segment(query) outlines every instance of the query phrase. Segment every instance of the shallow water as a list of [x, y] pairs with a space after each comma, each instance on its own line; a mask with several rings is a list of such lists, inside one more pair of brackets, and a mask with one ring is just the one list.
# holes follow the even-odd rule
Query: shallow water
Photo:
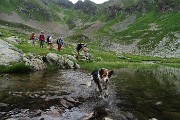
[[[125, 68], [114, 70], [115, 74], [113, 75], [109, 84], [109, 97], [105, 100], [101, 98], [96, 90], [95, 83], [91, 87], [87, 86], [87, 83], [90, 79], [90, 74], [85, 71], [79, 70], [63, 70], [48, 72], [37, 72], [25, 74], [10, 74], [0, 75], [0, 119], [6, 119], [10, 118], [26, 120], [36, 120], [43, 118], [46, 120], [81, 120], [86, 118], [89, 116], [95, 120], [100, 120], [105, 117], [115, 120], [147, 120], [155, 118], [159, 120], [180, 120], [180, 69], [171, 68], [167, 67], [157, 67], [159, 68], [143, 69]], [[72, 99], [78, 102], [70, 107], [66, 107], [63, 101], [68, 99]]]

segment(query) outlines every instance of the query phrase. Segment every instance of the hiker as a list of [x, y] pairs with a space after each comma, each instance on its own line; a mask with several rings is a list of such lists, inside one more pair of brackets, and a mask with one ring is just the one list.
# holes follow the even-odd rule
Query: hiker
[[44, 32], [42, 30], [39, 36], [40, 46], [40, 48], [43, 48], [45, 39]]
[[63, 37], [59, 37], [57, 40], [58, 47], [58, 51], [60, 51], [62, 47], [63, 43]]
[[83, 43], [79, 43], [76, 47], [76, 53], [77, 51], [76, 58], [79, 59], [80, 53], [80, 51], [83, 51], [86, 58], [88, 55], [88, 48], [86, 47], [87, 45]]
[[50, 36], [49, 34], [46, 38], [46, 43], [49, 44], [49, 40]]
[[30, 42], [32, 46], [35, 46], [35, 33], [33, 31], [30, 36]]
[[49, 43], [48, 41], [49, 46], [49, 50], [51, 50], [53, 47], [54, 39], [52, 34], [49, 38]]

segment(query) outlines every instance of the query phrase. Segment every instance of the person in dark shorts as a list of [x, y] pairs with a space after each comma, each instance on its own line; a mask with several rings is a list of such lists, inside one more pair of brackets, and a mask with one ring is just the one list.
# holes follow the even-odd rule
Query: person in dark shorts
[[83, 43], [79, 43], [76, 47], [76, 53], [77, 51], [76, 58], [79, 59], [80, 53], [82, 50], [84, 53], [86, 57], [86, 53], [88, 52], [87, 46], [86, 48], [87, 45]]

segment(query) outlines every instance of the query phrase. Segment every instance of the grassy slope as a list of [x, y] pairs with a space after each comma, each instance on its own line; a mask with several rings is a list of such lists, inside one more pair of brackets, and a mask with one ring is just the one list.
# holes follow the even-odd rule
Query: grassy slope
[[[121, 21], [124, 16], [119, 16], [115, 19], [111, 21], [106, 23], [106, 25], [102, 27], [99, 31], [100, 32], [110, 35], [112, 39], [117, 37], [122, 38], [118, 41], [125, 41], [127, 44], [132, 42], [133, 39], [136, 39], [141, 38], [142, 40], [142, 45], [146, 44], [148, 41], [148, 39], [146, 39], [151, 37], [152, 35], [156, 37], [157, 43], [160, 41], [163, 36], [171, 32], [178, 32], [180, 27], [180, 20], [179, 22], [180, 17], [180, 13], [176, 12], [166, 13], [158, 13], [150, 12], [143, 16], [140, 16], [136, 21], [134, 24], [129, 25], [127, 29], [123, 31], [120, 32], [111, 30], [112, 25], [116, 24], [121, 18]], [[156, 23], [159, 26], [160, 30], [154, 32], [150, 30], [149, 31], [150, 26], [148, 26], [152, 23]], [[126, 36], [131, 36], [127, 38]], [[145, 36], [144, 33], [147, 33]], [[110, 32], [111, 31], [113, 32]]]
[[[55, 20], [59, 19], [57, 15], [55, 13], [54, 15], [55, 9], [50, 9], [53, 8], [51, 4], [48, 6], [44, 4], [38, 0], [20, 0], [22, 1], [16, 0], [1, 0], [0, 3], [0, 11], [3, 13], [12, 14], [14, 12], [18, 13], [22, 18], [26, 20], [30, 18], [33, 19], [40, 21], [45, 21], [49, 19], [47, 19], [48, 15], [52, 20], [52, 17], [54, 21]], [[56, 7], [57, 9], [57, 6]]]
[[[49, 9], [52, 8], [50, 12], [58, 13], [60, 10], [65, 16], [62, 18], [55, 17], [55, 21], [56, 20], [63, 23], [67, 23], [68, 20], [74, 18], [83, 20], [85, 23], [90, 22], [94, 22], [100, 19], [105, 24], [98, 31], [94, 31], [97, 38], [96, 41], [88, 42], [88, 47], [90, 48], [91, 52], [95, 59], [96, 60], [92, 62], [86, 61], [79, 61], [79, 64], [81, 64], [82, 68], [90, 69], [91, 70], [97, 68], [107, 66], [105, 67], [109, 68], [130, 67], [135, 66], [133, 67], [144, 66], [144, 61], [154, 61], [160, 63], [170, 63], [174, 63], [179, 65], [179, 59], [174, 58], [168, 59], [163, 59], [155, 57], [142, 56], [130, 55], [126, 55], [122, 58], [118, 58], [118, 56], [113, 52], [105, 51], [99, 46], [98, 39], [105, 36], [110, 36], [112, 40], [115, 38], [120, 38], [118, 42], [123, 42], [130, 43], [135, 39], [141, 38], [143, 40], [139, 43], [139, 47], [146, 45], [149, 41], [150, 36], [154, 36], [152, 44], [151, 43], [152, 48], [161, 40], [163, 36], [172, 32], [178, 32], [179, 28], [179, 21], [180, 17], [179, 13], [169, 13], [159, 14], [155, 12], [151, 12], [143, 16], [138, 17], [137, 21], [133, 24], [129, 26], [126, 30], [120, 32], [111, 30], [111, 27], [115, 24], [121, 21], [125, 18], [125, 14], [119, 14], [118, 18], [108, 21], [107, 20], [107, 16], [102, 13], [103, 7], [99, 7], [100, 15], [91, 17], [82, 13], [78, 11], [74, 11], [70, 9], [63, 9], [56, 6], [57, 5], [50, 4]], [[74, 46], [70, 44], [66, 44], [61, 52], [57, 52], [55, 49], [50, 51], [46, 48], [40, 49], [38, 44], [36, 47], [31, 47], [29, 43], [28, 44], [28, 39], [29, 35], [18, 34], [20, 38], [25, 39], [27, 41], [15, 46], [21, 49], [26, 53], [31, 52], [35, 54], [39, 54], [43, 55], [50, 52], [54, 52], [62, 55], [65, 54], [71, 54], [74, 50]], [[12, 0], [6, 0], [3, 4], [9, 7], [1, 7], [0, 9], [7, 13], [11, 13], [11, 9], [17, 1], [14, 0], [12, 5], [8, 3]], [[0, 29], [2, 33], [6, 36], [11, 36], [12, 34], [16, 35], [17, 33], [16, 31], [8, 29]], [[149, 30], [149, 23], [156, 23], [161, 29], [154, 32]], [[20, 24], [13, 24], [12, 22], [11, 27], [17, 27], [22, 28], [27, 27]], [[78, 33], [82, 33], [81, 32], [84, 28], [79, 28], [74, 30]], [[145, 64], [149, 66], [154, 66], [154, 64]], [[66, 37], [65, 41], [69, 41], [70, 39]], [[30, 28], [27, 26], [28, 29], [32, 29]], [[0, 22], [5, 22], [4, 20]], [[125, 36], [130, 36], [128, 38]]]

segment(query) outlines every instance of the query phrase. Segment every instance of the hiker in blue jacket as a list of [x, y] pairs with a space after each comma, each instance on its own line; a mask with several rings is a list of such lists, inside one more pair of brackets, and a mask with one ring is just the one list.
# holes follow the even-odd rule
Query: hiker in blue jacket
[[62, 47], [63, 43], [63, 37], [59, 37], [57, 40], [58, 47], [58, 51], [60, 51]]

